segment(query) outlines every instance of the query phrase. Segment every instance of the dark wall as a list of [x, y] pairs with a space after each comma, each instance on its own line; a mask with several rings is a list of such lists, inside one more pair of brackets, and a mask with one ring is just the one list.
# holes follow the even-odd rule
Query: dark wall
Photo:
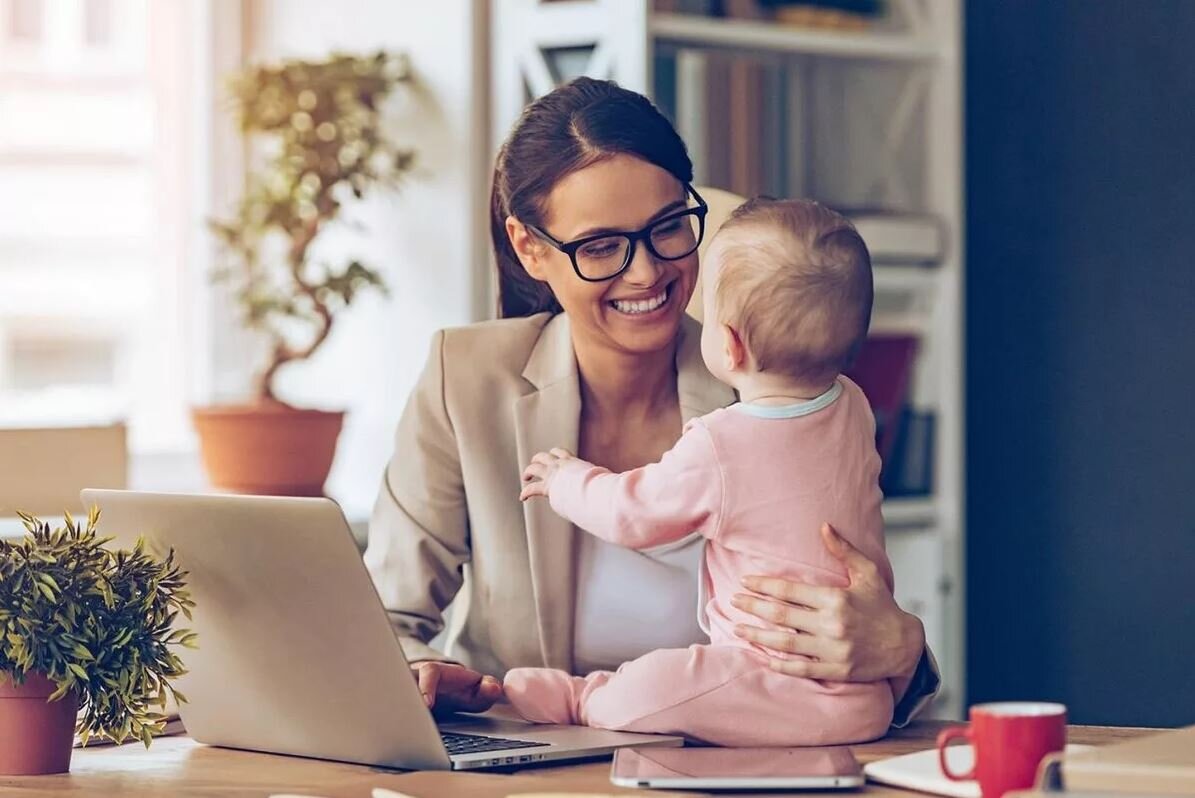
[[967, 317], [968, 669], [969, 701], [1042, 698], [1066, 702], [1076, 723], [1174, 725], [1195, 722], [1195, 0], [967, 0], [966, 5]]

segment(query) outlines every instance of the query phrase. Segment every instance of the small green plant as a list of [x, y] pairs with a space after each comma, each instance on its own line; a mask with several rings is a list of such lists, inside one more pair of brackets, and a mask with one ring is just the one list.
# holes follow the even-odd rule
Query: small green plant
[[383, 134], [380, 106], [397, 85], [411, 80], [406, 58], [382, 52], [371, 56], [336, 55], [321, 61], [291, 60], [274, 67], [253, 67], [238, 75], [231, 85], [243, 134], [263, 140], [266, 157], [264, 167], [251, 173], [234, 219], [211, 222], [228, 258], [216, 271], [216, 278], [231, 285], [247, 327], [265, 334], [271, 342], [270, 360], [257, 379], [257, 396], [260, 401], [275, 401], [274, 376], [283, 365], [311, 357], [328, 338], [336, 313], [348, 306], [363, 289], [386, 290], [379, 273], [355, 258], [340, 266], [316, 261], [311, 248], [318, 235], [341, 219], [344, 200], [364, 197], [373, 187], [394, 187], [413, 169], [413, 152], [392, 145]]
[[64, 525], [56, 529], [32, 516], [20, 514], [29, 534], [18, 541], [0, 541], [0, 672], [20, 685], [28, 674], [40, 673], [58, 686], [49, 700], [59, 700], [72, 691], [78, 696], [81, 714], [77, 730], [84, 744], [92, 737], [104, 737], [119, 743], [131, 736], [149, 745], [153, 734], [162, 730], [167, 717], [153, 708], [164, 709], [168, 692], [181, 702], [187, 700], [170, 682], [186, 672], [171, 646], [195, 647], [196, 635], [190, 630], [172, 628], [179, 613], [189, 619], [194, 605], [185, 586], [186, 573], [175, 563], [173, 550], [160, 561], [146, 553], [141, 539], [132, 550], [111, 551], [104, 546], [112, 539], [98, 537], [99, 510], [93, 507], [83, 527], [66, 513]]

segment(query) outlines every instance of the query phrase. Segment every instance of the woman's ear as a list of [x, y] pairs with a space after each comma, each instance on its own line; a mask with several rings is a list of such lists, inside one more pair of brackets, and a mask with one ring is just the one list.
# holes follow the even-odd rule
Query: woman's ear
[[508, 216], [505, 221], [506, 232], [515, 252], [528, 275], [542, 282], [547, 280], [541, 257], [543, 250], [542, 243], [515, 216]]
[[723, 352], [724, 366], [727, 372], [732, 373], [744, 370], [747, 364], [747, 350], [738, 333], [734, 328], [726, 324], [720, 324], [723, 342]]

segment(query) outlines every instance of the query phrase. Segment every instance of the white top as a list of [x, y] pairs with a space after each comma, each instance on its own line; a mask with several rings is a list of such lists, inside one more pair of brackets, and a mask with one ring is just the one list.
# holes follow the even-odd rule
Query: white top
[[696, 534], [677, 542], [639, 552], [613, 545], [583, 532], [579, 537], [574, 636], [574, 671], [580, 675], [599, 670], [615, 670], [618, 666], [659, 648], [682, 648], [709, 641], [697, 622], [698, 595], [698, 570], [703, 559], [704, 539]]

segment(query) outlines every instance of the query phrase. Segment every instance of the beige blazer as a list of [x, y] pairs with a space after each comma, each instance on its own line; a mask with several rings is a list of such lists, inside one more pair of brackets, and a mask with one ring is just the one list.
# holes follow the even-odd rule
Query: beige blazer
[[[567, 316], [544, 314], [526, 318], [486, 322], [436, 333], [426, 366], [398, 426], [394, 450], [372, 518], [365, 561], [409, 659], [452, 659], [499, 677], [514, 666], [541, 666], [572, 670], [576, 529], [554, 514], [546, 502], [519, 502], [520, 471], [536, 452], [558, 446], [577, 451], [581, 405], [577, 368]], [[676, 359], [680, 408], [685, 421], [734, 402], [734, 392], [708, 373], [700, 354], [700, 325], [686, 317], [681, 328]], [[443, 654], [426, 644], [443, 629], [442, 610], [456, 598]]]

